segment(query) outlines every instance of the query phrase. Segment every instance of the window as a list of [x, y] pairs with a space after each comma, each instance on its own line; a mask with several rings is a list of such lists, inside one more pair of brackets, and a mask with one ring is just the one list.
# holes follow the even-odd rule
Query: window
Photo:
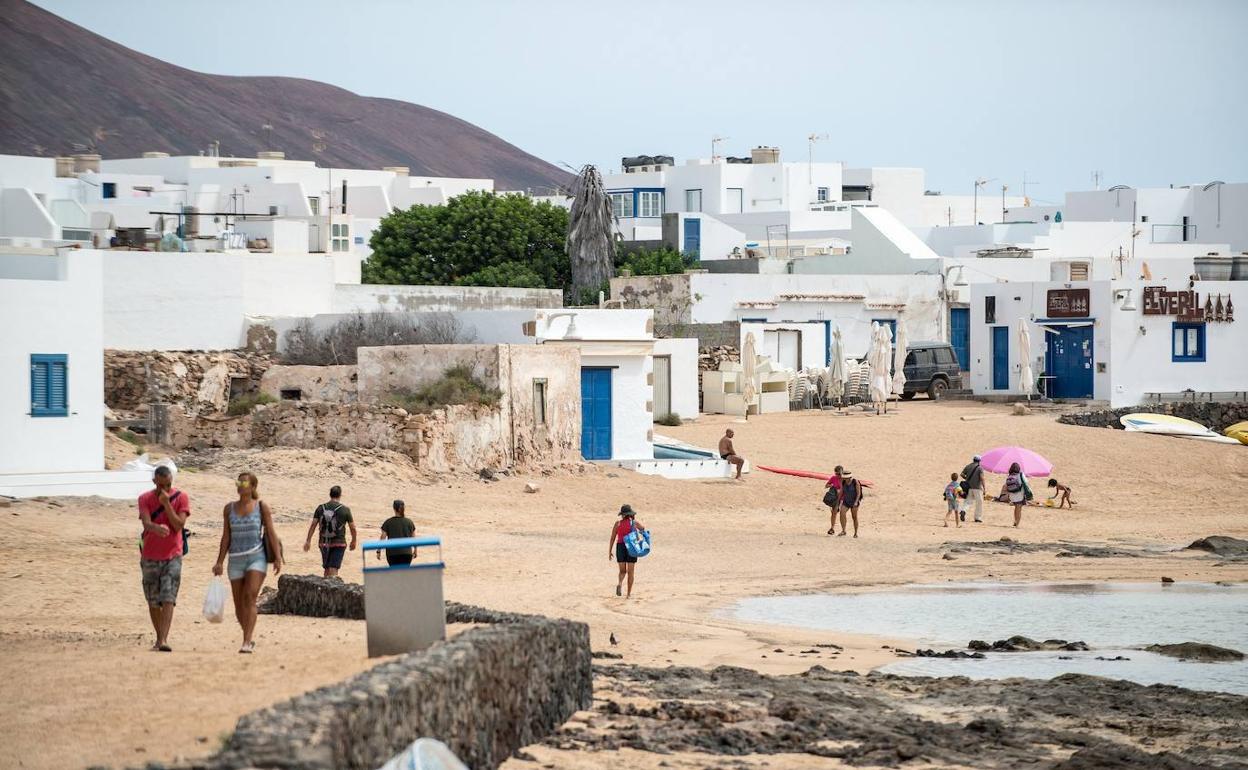
[[817, 202], [827, 202], [829, 199], [829, 188], [825, 187], [817, 187]]
[[101, 186], [102, 193], [102, 198], [107, 199], [111, 199], [116, 198], [116, 183], [112, 182], [103, 182]]
[[952, 348], [945, 348], [941, 347], [934, 350], [937, 365], [954, 365], [958, 363], [954, 352]]
[[727, 203], [725, 213], [743, 213], [743, 188], [727, 188]]
[[1140, 218], [1141, 223], [1146, 223], [1149, 221], [1149, 217], [1146, 215], [1142, 215]]
[[32, 354], [30, 358], [31, 416], [40, 417], [63, 417], [68, 415], [67, 390], [67, 356], [63, 354]]
[[1205, 338], [1205, 323], [1177, 323], [1173, 323], [1172, 339], [1172, 362], [1206, 362]]
[[331, 247], [331, 251], [338, 252], [346, 252], [350, 250], [350, 233], [348, 224], [338, 224], [336, 223], [331, 225], [331, 234], [332, 240]]
[[320, 213], [320, 197], [309, 197], [308, 200], [310, 211], [312, 216], [318, 216]]
[[1072, 282], [1089, 280], [1089, 264], [1086, 262], [1072, 262], [1070, 265], [1069, 275]]
[[618, 219], [623, 218], [633, 218], [633, 197], [630, 191], [625, 193], [614, 193], [610, 194], [612, 205], [612, 212], [614, 217]]
[[989, 324], [996, 324], [996, 319], [995, 313], [996, 307], [996, 296], [986, 296], [984, 306], [985, 316], [984, 323]]
[[533, 393], [534, 419], [535, 425], [545, 426], [547, 422], [547, 404], [546, 397], [547, 379], [533, 379]]
[[685, 191], [685, 208], [687, 212], [702, 212], [702, 189], [690, 189]]
[[656, 218], [661, 216], [663, 212], [663, 193], [660, 191], [642, 191], [638, 193], [638, 216]]

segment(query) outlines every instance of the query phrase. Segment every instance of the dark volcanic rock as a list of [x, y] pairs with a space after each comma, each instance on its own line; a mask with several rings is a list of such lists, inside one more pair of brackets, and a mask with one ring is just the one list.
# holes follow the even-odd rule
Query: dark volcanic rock
[[914, 657], [938, 658], [959, 659], [983, 659], [987, 657], [981, 652], [968, 652], [957, 650], [947, 650], [938, 652], [930, 649], [919, 649], [914, 652]]
[[1190, 550], [1200, 550], [1224, 557], [1248, 557], [1248, 541], [1232, 537], [1215, 535], [1197, 540], [1186, 547]]
[[1186, 642], [1175, 644], [1156, 644], [1145, 647], [1146, 651], [1177, 658], [1207, 662], [1226, 662], [1244, 660], [1244, 654], [1235, 650], [1212, 645], [1194, 642]]
[[[773, 677], [738, 668], [722, 667], [709, 671], [688, 668], [652, 669], [620, 666], [597, 670], [593, 719], [570, 723], [546, 741], [547, 745], [574, 751], [633, 749], [660, 753], [696, 752], [706, 756], [693, 764], [709, 768], [737, 767], [733, 758], [753, 754], [810, 754], [857, 766], [953, 766], [979, 768], [1148, 768], [1243, 767], [1240, 748], [1248, 738], [1248, 698], [1068, 674], [1048, 680], [972, 681], [964, 677], [928, 678], [873, 674], [863, 678], [814, 667], [802, 675]], [[1148, 750], [1157, 736], [1165, 736], [1165, 753]]]

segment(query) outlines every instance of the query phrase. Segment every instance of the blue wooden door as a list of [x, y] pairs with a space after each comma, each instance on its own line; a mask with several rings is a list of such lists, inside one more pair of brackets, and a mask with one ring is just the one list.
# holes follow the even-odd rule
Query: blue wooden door
[[969, 371], [969, 308], [950, 308], [949, 315], [950, 341], [956, 355], [960, 368], [964, 371]]
[[996, 390], [1005, 390], [1009, 388], [1009, 326], [993, 326], [992, 331], [992, 388]]
[[1048, 395], [1053, 398], [1093, 398], [1093, 326], [1077, 327], [1054, 327], [1055, 333], [1047, 332], [1046, 373], [1054, 378], [1050, 383]]
[[581, 369], [582, 411], [582, 455], [587, 460], [611, 459], [612, 453], [612, 407], [611, 368], [586, 368]]
[[683, 252], [692, 255], [696, 257], [700, 257], [700, 229], [701, 219], [689, 217], [684, 220], [684, 241]]

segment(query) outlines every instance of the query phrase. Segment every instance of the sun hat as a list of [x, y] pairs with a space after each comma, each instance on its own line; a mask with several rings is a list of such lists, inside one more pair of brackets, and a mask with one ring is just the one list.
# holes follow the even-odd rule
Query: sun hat
[[635, 511], [632, 509], [631, 505], [626, 504], [621, 507], [618, 515], [622, 516], [635, 515]]
[[981, 460], [981, 456], [977, 454], [973, 456], [973, 461], [979, 461]]
[[848, 470], [843, 470], [841, 474], [842, 478], [847, 479], [853, 479], [853, 473]]

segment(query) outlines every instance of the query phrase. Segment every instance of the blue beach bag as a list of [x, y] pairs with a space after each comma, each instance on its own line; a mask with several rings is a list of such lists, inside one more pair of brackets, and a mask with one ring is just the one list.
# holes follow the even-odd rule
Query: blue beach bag
[[641, 558], [647, 556], [651, 550], [651, 538], [649, 530], [642, 531], [634, 528], [624, 538], [624, 544], [627, 551], [630, 556], [636, 558]]

